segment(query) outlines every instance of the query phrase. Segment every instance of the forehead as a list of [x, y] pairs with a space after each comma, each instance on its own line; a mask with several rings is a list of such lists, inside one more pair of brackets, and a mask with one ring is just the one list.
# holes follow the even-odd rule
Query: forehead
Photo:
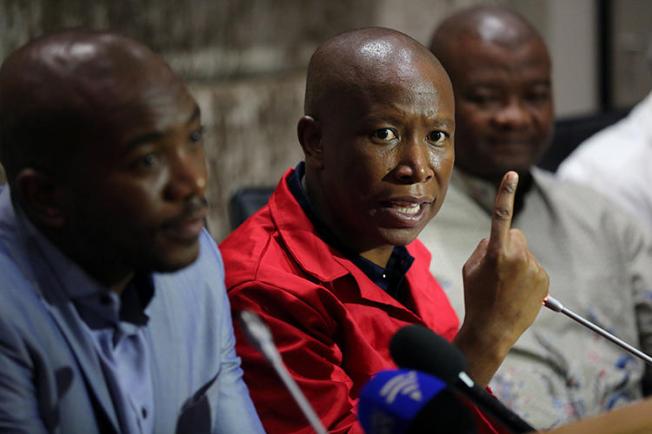
[[93, 159], [99, 156], [107, 160], [122, 155], [133, 147], [135, 143], [158, 141], [186, 128], [192, 120], [199, 121], [197, 104], [185, 87], [178, 79], [155, 80], [150, 81], [138, 80], [123, 83], [117, 82], [113, 93], [105, 96], [104, 101], [97, 104], [93, 114], [95, 130], [93, 134], [94, 140], [87, 149], [90, 153], [89, 157]]
[[354, 67], [358, 66], [363, 71], [358, 78], [373, 80], [373, 79], [386, 80], [393, 78], [401, 80], [409, 80], [428, 72], [426, 62], [423, 61], [424, 53], [416, 50], [413, 46], [398, 42], [392, 38], [387, 39], [379, 39], [366, 41], [360, 44], [354, 57]]
[[117, 101], [119, 109], [114, 111], [115, 115], [112, 119], [118, 123], [118, 127], [130, 128], [135, 124], [142, 124], [146, 128], [152, 128], [162, 131], [180, 124], [186, 123], [189, 117], [195, 110], [197, 105], [194, 99], [180, 80], [175, 79], [155, 82], [143, 83], [133, 88], [131, 92], [125, 92], [124, 99]]
[[401, 107], [402, 111], [417, 111], [431, 115], [452, 112], [453, 108], [453, 101], [451, 85], [447, 75], [444, 70], [431, 59], [413, 60], [408, 64], [396, 59], [397, 64], [392, 67], [372, 68], [352, 82], [339, 96], [342, 104], [362, 112], [363, 116], [367, 112]]
[[550, 80], [551, 66], [549, 55], [543, 42], [536, 38], [527, 39], [521, 43], [509, 46], [475, 38], [465, 38], [461, 43], [455, 56], [452, 67], [456, 82], [464, 82], [480, 80], [489, 77], [512, 80], [517, 79], [527, 79]]

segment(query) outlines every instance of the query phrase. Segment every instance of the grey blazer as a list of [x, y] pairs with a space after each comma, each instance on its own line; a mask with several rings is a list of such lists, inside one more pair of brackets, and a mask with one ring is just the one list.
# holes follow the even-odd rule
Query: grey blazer
[[[5, 187], [0, 193], [0, 432], [41, 433], [114, 433], [119, 431], [117, 416], [92, 339], [82, 328], [82, 321], [62, 287], [59, 269], [54, 269], [43, 254], [42, 243], [35, 240], [29, 224], [15, 212], [10, 199], [9, 188]], [[150, 319], [146, 334], [151, 350], [154, 401], [155, 433], [257, 433], [263, 431], [242, 378], [239, 359], [235, 354], [229, 306], [224, 287], [222, 261], [216, 246], [208, 234], [202, 235], [200, 257], [195, 263], [179, 272], [153, 275], [155, 294], [146, 311]]]

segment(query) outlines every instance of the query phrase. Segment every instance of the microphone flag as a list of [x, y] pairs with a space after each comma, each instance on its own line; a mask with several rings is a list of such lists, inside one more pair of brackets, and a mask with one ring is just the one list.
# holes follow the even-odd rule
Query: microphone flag
[[366, 433], [391, 434], [402, 434], [407, 432], [421, 410], [428, 405], [431, 400], [446, 388], [446, 384], [436, 377], [413, 370], [399, 369], [378, 372], [361, 390], [359, 405], [359, 421]]

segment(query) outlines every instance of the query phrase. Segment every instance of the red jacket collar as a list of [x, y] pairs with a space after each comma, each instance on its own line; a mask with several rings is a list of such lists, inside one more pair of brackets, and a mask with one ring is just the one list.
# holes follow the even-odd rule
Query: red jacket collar
[[309, 274], [314, 276], [321, 281], [327, 282], [332, 281], [349, 273], [349, 267], [345, 267], [338, 259], [340, 258], [347, 263], [351, 263], [318, 236], [312, 223], [288, 187], [287, 178], [293, 173], [294, 169], [289, 169], [283, 176], [269, 201], [271, 216], [280, 233], [281, 237], [293, 259]]
[[[290, 190], [286, 179], [293, 173], [294, 169], [289, 169], [282, 178], [269, 201], [271, 217], [289, 253], [299, 266], [308, 274], [323, 282], [331, 282], [350, 273], [358, 282], [368, 280], [367, 276], [352, 262], [318, 236], [312, 223]], [[424, 282], [434, 282], [429, 270], [430, 252], [417, 240], [407, 245], [408, 252], [415, 257], [415, 262], [406, 276], [418, 312], [429, 311], [428, 305], [441, 303], [432, 287], [424, 288]], [[391, 296], [369, 280], [369, 285], [359, 284], [360, 297], [396, 307], [404, 312], [408, 312], [417, 320], [421, 320]], [[426, 261], [426, 264], [417, 264], [416, 261]]]

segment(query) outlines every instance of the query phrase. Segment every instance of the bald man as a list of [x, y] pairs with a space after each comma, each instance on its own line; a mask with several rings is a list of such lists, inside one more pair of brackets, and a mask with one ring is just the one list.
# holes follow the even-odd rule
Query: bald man
[[[420, 238], [433, 254], [431, 270], [450, 298], [459, 315], [464, 315], [463, 279], [458, 269], [475, 246], [476, 241], [492, 224], [493, 197], [506, 170], [516, 170], [520, 175], [513, 224], [526, 234], [529, 247], [550, 275], [551, 293], [573, 310], [647, 352], [652, 352], [652, 245], [649, 235], [611, 204], [592, 191], [556, 181], [551, 175], [534, 167], [549, 142], [553, 125], [553, 111], [550, 58], [542, 38], [523, 18], [508, 9], [493, 6], [466, 9], [444, 20], [433, 35], [432, 49], [450, 75], [455, 93], [456, 115], [456, 168], [453, 173], [446, 203], [437, 217], [422, 233]], [[513, 347], [491, 383], [494, 394], [536, 427], [547, 428], [604, 411], [639, 398], [644, 369], [643, 363], [564, 317], [545, 310]]]
[[[489, 238], [482, 241], [465, 267], [470, 310], [458, 334], [458, 321], [446, 298], [428, 270], [430, 255], [415, 237], [443, 204], [453, 163], [454, 111], [450, 81], [438, 61], [426, 48], [402, 33], [382, 28], [371, 28], [345, 33], [325, 42], [312, 56], [308, 69], [304, 116], [298, 121], [298, 137], [306, 160], [285, 174], [267, 205], [237, 229], [222, 243], [229, 295], [235, 313], [247, 309], [257, 312], [270, 326], [285, 363], [330, 432], [362, 432], [356, 421], [356, 405], [361, 387], [378, 371], [394, 367], [387, 348], [391, 337], [401, 326], [423, 324], [455, 343], [467, 356], [471, 373], [481, 385], [488, 382], [512, 344], [535, 317], [547, 292], [547, 276], [527, 249], [521, 232], [510, 230], [510, 218], [517, 177], [513, 171], [505, 176], [496, 199], [496, 216]], [[309, 426], [265, 360], [239, 338], [238, 352], [242, 356], [246, 379], [265, 428], [272, 433], [309, 433]], [[482, 432], [494, 432], [487, 425]]]
[[69, 31], [36, 39], [11, 54], [0, 68], [0, 159], [7, 172], [8, 185], [0, 193], [0, 431], [16, 433], [171, 433], [175, 432], [260, 433], [262, 429], [248, 394], [234, 349], [234, 339], [219, 252], [204, 228], [206, 175], [199, 108], [183, 83], [159, 56], [135, 41], [109, 33]]

